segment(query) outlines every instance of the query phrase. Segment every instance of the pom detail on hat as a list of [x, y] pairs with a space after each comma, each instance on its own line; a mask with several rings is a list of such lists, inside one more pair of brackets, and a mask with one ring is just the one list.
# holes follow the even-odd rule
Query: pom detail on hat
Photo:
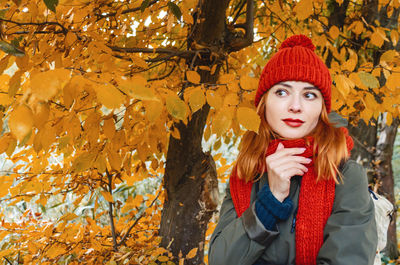
[[309, 49], [313, 51], [315, 50], [315, 47], [312, 42], [311, 39], [304, 35], [297, 35], [290, 37], [284, 41], [281, 45], [279, 49], [281, 50], [281, 49], [289, 47], [301, 46]]

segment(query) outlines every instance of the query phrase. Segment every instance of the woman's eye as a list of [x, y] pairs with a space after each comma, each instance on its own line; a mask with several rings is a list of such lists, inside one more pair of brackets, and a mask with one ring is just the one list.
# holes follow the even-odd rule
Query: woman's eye
[[316, 94], [311, 92], [308, 92], [304, 94], [305, 98], [308, 99], [312, 99], [317, 98], [317, 95]]
[[287, 95], [287, 92], [286, 91], [282, 89], [279, 89], [275, 91], [275, 94], [279, 96], [283, 96]]

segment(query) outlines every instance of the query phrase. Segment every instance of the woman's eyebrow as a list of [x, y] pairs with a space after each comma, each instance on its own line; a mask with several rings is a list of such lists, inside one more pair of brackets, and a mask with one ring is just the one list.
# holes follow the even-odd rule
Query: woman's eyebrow
[[311, 87], [305, 87], [302, 89], [309, 90], [319, 90], [317, 87], [313, 86]]
[[292, 86], [286, 83], [282, 82], [283, 83], [279, 83], [276, 85], [281, 85], [287, 87], [288, 88], [292, 88]]

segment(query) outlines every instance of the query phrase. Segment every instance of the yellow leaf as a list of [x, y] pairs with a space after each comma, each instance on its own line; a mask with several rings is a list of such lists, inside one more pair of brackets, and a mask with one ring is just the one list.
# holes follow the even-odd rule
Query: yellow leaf
[[103, 132], [110, 141], [114, 136], [116, 131], [115, 129], [115, 125], [113, 117], [108, 119], [104, 120], [103, 128]]
[[391, 126], [393, 121], [393, 118], [391, 113], [389, 111], [386, 116], [386, 124], [389, 126]]
[[235, 79], [235, 75], [233, 74], [224, 74], [220, 76], [219, 79], [219, 83], [223, 84], [227, 84], [234, 81]]
[[350, 58], [350, 59], [344, 62], [342, 66], [342, 70], [346, 70], [350, 72], [352, 72], [355, 68], [357, 64], [357, 61], [354, 59]]
[[206, 98], [209, 105], [214, 108], [217, 109], [221, 108], [223, 101], [220, 95], [214, 91], [212, 91], [208, 90], [206, 93]]
[[235, 105], [239, 104], [239, 98], [237, 94], [238, 93], [229, 93], [229, 94], [225, 96], [224, 101], [224, 106], [237, 106]]
[[109, 202], [114, 203], [114, 201], [112, 195], [107, 191], [100, 191], [100, 192], [104, 198], [105, 199]]
[[26, 136], [30, 133], [33, 126], [33, 115], [31, 109], [25, 105], [20, 105], [14, 110], [13, 110], [10, 116], [9, 122], [9, 126], [12, 134], [21, 142], [24, 138]]
[[5, 94], [1, 93], [0, 96], [0, 105], [6, 106], [7, 105], [11, 104], [12, 102], [12, 98], [10, 98], [8, 94]]
[[345, 99], [347, 96], [350, 92], [350, 90], [354, 88], [355, 86], [354, 82], [345, 76], [343, 75], [338, 75], [334, 77], [334, 78], [336, 85], [336, 87]]
[[257, 89], [258, 85], [258, 79], [256, 78], [251, 77], [247, 75], [244, 75], [240, 77], [240, 82], [239, 82], [242, 89], [249, 91], [252, 91]]
[[124, 95], [114, 86], [110, 84], [100, 84], [95, 86], [95, 89], [97, 97], [100, 103], [104, 105], [106, 107], [110, 109], [119, 108], [124, 101]]
[[159, 100], [154, 93], [153, 88], [146, 86], [147, 84], [147, 80], [141, 76], [136, 76], [131, 79], [122, 81], [119, 85], [120, 86], [122, 91], [123, 91], [130, 96], [136, 99], [143, 100]]
[[205, 98], [204, 93], [201, 89], [197, 89], [191, 93], [189, 99], [189, 104], [193, 113], [202, 108], [203, 106], [206, 102], [206, 96]]
[[148, 66], [145, 60], [144, 60], [138, 56], [134, 55], [130, 55], [131, 58], [134, 64], [144, 69], [147, 69], [148, 67]]
[[8, 194], [9, 193], [9, 189], [12, 185], [14, 180], [14, 177], [10, 176], [1, 176], [2, 182], [1, 181], [0, 198], [1, 198]]
[[349, 75], [349, 79], [358, 87], [362, 89], [368, 89], [363, 83], [360, 78], [358, 74], [354, 72], [353, 72]]
[[66, 250], [60, 244], [56, 244], [52, 243], [54, 244], [48, 249], [46, 253], [48, 258], [52, 259], [55, 258], [60, 255], [64, 254]]
[[254, 109], [253, 109], [246, 107], [241, 107], [237, 109], [237, 116], [238, 122], [242, 125], [247, 129], [255, 132], [258, 133], [259, 127], [261, 120], [259, 116]]
[[181, 137], [180, 138], [180, 133], [178, 129], [177, 129], [175, 126], [171, 132], [171, 135], [176, 139], [180, 139]]
[[312, 13], [313, 15], [313, 1], [311, 0], [301, 0], [295, 7], [293, 11], [295, 12], [298, 19], [301, 20], [307, 19]]
[[395, 50], [389, 50], [385, 52], [384, 52], [380, 58], [381, 63], [382, 62], [387, 62], [385, 63], [392, 62], [398, 54]]
[[180, 6], [182, 13], [183, 21], [187, 24], [193, 25], [192, 24], [194, 23], [193, 16], [191, 15], [189, 10], [183, 5]]
[[396, 46], [399, 39], [399, 33], [397, 29], [393, 29], [395, 30], [392, 30], [390, 34], [392, 43], [393, 43], [393, 46]]
[[200, 75], [195, 71], [188, 71], [186, 72], [187, 80], [190, 82], [196, 84], [200, 83], [201, 79]]
[[57, 70], [52, 70], [44, 72], [40, 72], [36, 74], [32, 75], [30, 81], [31, 81], [32, 93], [34, 96], [40, 100], [46, 101], [50, 99], [55, 96], [62, 87], [63, 82], [69, 77], [70, 72], [65, 69], [55, 69]]
[[23, 72], [22, 71], [18, 71], [14, 73], [14, 74], [10, 79], [8, 85], [9, 85], [8, 94], [10, 97], [14, 97], [18, 91], [21, 85], [21, 76]]
[[90, 153], [86, 152], [78, 156], [73, 162], [71, 167], [71, 171], [79, 172], [84, 171], [90, 168], [92, 165], [96, 157], [96, 154], [94, 153]]
[[379, 47], [381, 47], [386, 39], [388, 42], [388, 39], [386, 37], [385, 33], [382, 29], [378, 28], [377, 27], [371, 36], [371, 43]]
[[213, 120], [212, 125], [213, 132], [217, 134], [217, 136], [221, 136], [223, 134], [229, 129], [232, 122], [232, 118], [233, 114], [232, 113], [234, 108], [230, 107], [224, 107], [220, 109], [220, 111], [214, 116]]
[[387, 80], [386, 83], [387, 88], [393, 91], [400, 88], [400, 73], [394, 73], [390, 75]]
[[356, 21], [352, 23], [348, 29], [351, 30], [357, 35], [361, 34], [364, 30], [364, 26], [362, 22], [360, 21]]
[[192, 248], [186, 256], [186, 259], [191, 259], [195, 257], [197, 253], [198, 249], [199, 248], [193, 248], [193, 250]]
[[338, 28], [335, 26], [331, 26], [331, 28], [329, 30], [329, 35], [330, 35], [332, 39], [336, 40], [339, 36], [340, 32]]
[[68, 32], [65, 38], [65, 45], [68, 46], [72, 46], [77, 39], [76, 33], [75, 35], [73, 32], [69, 31]]
[[[9, 62], [9, 58], [10, 60], [11, 55], [8, 55], [4, 57], [0, 60], [0, 76], [4, 71], [4, 70], [8, 68]], [[19, 56], [18, 58], [20, 58]]]
[[106, 170], [107, 162], [104, 156], [105, 155], [99, 154], [95, 162], [95, 166], [100, 173], [102, 173], [106, 172]]
[[145, 115], [149, 122], [150, 121], [152, 123], [156, 121], [160, 116], [162, 112], [163, 105], [158, 102], [154, 101], [149, 101], [144, 103], [145, 109]]
[[171, 95], [166, 98], [166, 107], [168, 112], [174, 117], [181, 120], [185, 119], [187, 115], [187, 108], [185, 102], [180, 99], [177, 95]]
[[10, 249], [5, 249], [0, 251], [0, 257], [2, 258], [7, 256], [13, 253], [14, 249], [12, 248], [8, 248]]
[[160, 262], [165, 262], [169, 261], [169, 258], [166, 256], [159, 256], [158, 259]]
[[122, 160], [120, 155], [116, 150], [112, 150], [108, 149], [107, 152], [108, 161], [109, 161], [111, 168], [116, 170], [120, 170], [122, 165]]
[[66, 222], [77, 218], [79, 216], [74, 213], [67, 213], [63, 215], [60, 219], [60, 221], [64, 221]]

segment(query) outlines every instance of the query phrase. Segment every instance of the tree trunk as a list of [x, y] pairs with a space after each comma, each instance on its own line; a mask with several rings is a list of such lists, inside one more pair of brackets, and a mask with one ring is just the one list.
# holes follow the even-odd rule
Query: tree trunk
[[[176, 139], [171, 136], [169, 142], [164, 180], [164, 185], [167, 195], [162, 213], [160, 228], [160, 235], [162, 239], [161, 246], [171, 250], [176, 260], [185, 257], [190, 250], [198, 248], [196, 257], [185, 260], [185, 264], [203, 264], [205, 237], [207, 225], [218, 204], [218, 183], [215, 163], [211, 155], [202, 151], [202, 137], [210, 107], [206, 104], [203, 108], [199, 110], [190, 117], [187, 125], [181, 122], [175, 125], [180, 133], [180, 139]], [[188, 37], [188, 49], [195, 49], [197, 43], [211, 51], [219, 51], [223, 46], [226, 27], [225, 18], [229, 0], [214, 1], [210, 0], [199, 0], [198, 9], [195, 15], [196, 21], [191, 32]], [[200, 74], [202, 83], [212, 84], [217, 82], [221, 62], [210, 56], [195, 56], [187, 61], [188, 69], [195, 70]], [[212, 66], [213, 62], [218, 65], [217, 70], [212, 75], [209, 71], [205, 71], [195, 68], [200, 65]]]
[[[399, 118], [395, 118], [390, 126], [386, 125], [384, 119], [381, 123], [381, 128], [379, 132], [379, 138], [376, 147], [376, 155], [375, 160], [377, 164], [376, 173], [377, 183], [381, 184], [378, 191], [391, 201], [393, 205], [396, 205], [396, 201], [394, 191], [394, 179], [392, 165], [391, 160], [392, 162], [393, 149], [398, 127], [400, 122]], [[399, 256], [399, 252], [397, 246], [396, 219], [396, 212], [395, 210], [394, 215], [389, 227], [388, 234], [386, 249], [386, 253], [391, 259], [395, 259]]]
[[374, 169], [371, 163], [375, 158], [375, 148], [377, 140], [377, 127], [372, 125], [367, 125], [363, 120], [359, 120], [357, 126], [352, 126], [350, 123], [348, 127], [350, 134], [354, 140], [354, 148], [351, 154], [351, 159], [355, 160], [363, 165], [367, 172], [368, 178], [370, 183], [374, 181], [375, 174], [374, 173]]
[[[352, 159], [361, 162], [367, 170], [370, 182], [379, 184], [379, 192], [391, 201], [396, 206], [394, 190], [394, 179], [391, 161], [392, 161], [394, 143], [399, 123], [399, 118], [393, 120], [392, 126], [387, 126], [383, 120], [376, 123], [377, 125], [371, 126], [366, 125], [363, 121], [360, 121], [357, 126], [349, 126], [349, 130], [355, 141], [355, 146], [352, 152]], [[396, 225], [396, 211], [389, 226], [386, 250], [386, 254], [391, 258], [394, 259], [398, 257]], [[378, 130], [378, 124], [380, 125], [380, 129]]]
[[218, 182], [215, 164], [210, 154], [206, 154], [202, 152], [201, 141], [204, 127], [209, 109], [207, 105], [194, 114], [186, 127], [183, 123], [176, 124], [182, 138], [176, 139], [171, 136], [167, 156], [166, 173], [164, 179], [164, 184], [167, 194], [162, 213], [160, 232], [162, 239], [161, 245], [171, 250], [175, 257], [179, 257], [180, 252], [183, 258], [192, 248], [198, 248], [197, 255], [184, 264], [202, 264], [204, 252], [204, 240], [208, 222], [216, 208], [218, 201]]

